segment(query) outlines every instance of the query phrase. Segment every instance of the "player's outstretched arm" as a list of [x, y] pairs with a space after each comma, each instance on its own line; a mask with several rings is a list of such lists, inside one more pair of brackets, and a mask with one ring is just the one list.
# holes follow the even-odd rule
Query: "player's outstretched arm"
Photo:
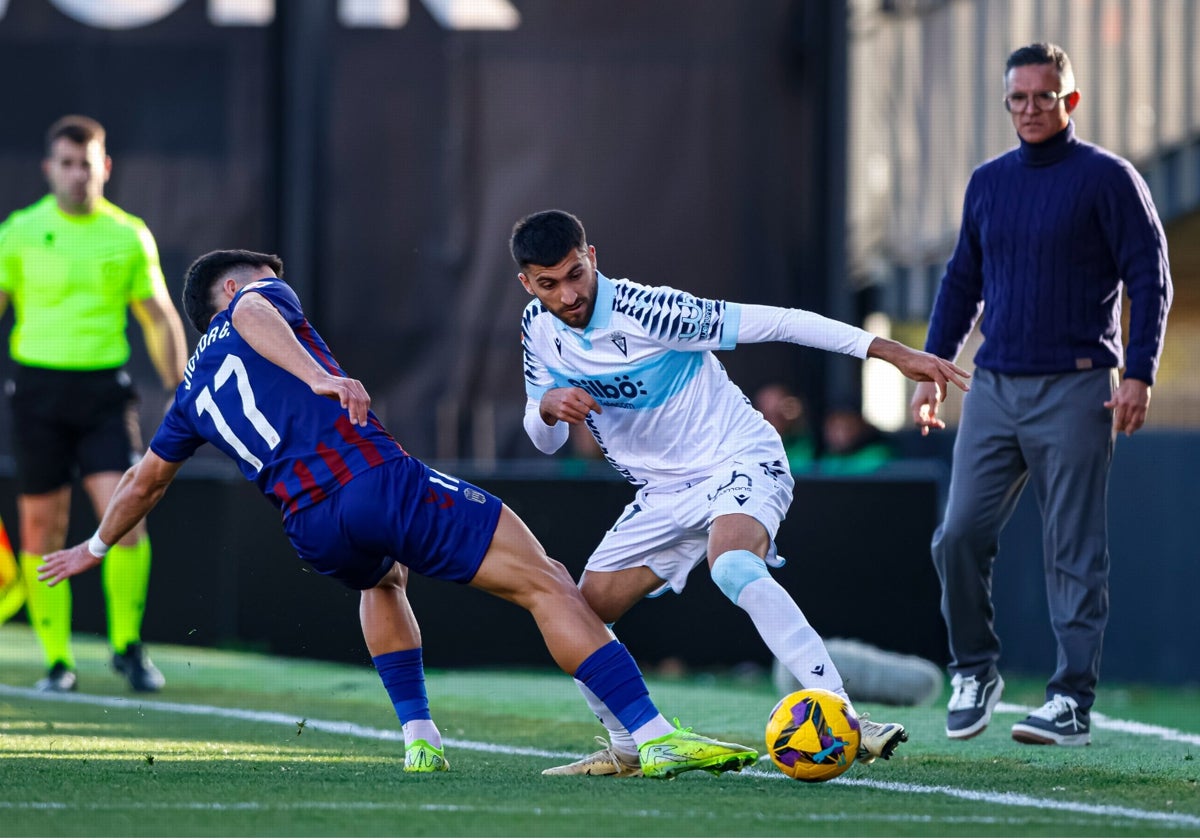
[[242, 297], [233, 312], [232, 321], [239, 334], [257, 353], [300, 379], [316, 394], [338, 400], [354, 424], [363, 426], [367, 425], [371, 398], [360, 381], [328, 372], [302, 347], [291, 328], [276, 308], [260, 294], [250, 293]]
[[[148, 450], [144, 457], [123, 475], [109, 503], [96, 534], [100, 541], [109, 546], [114, 545], [154, 508], [183, 464], [164, 460]], [[99, 556], [89, 548], [89, 541], [70, 548], [47, 555], [38, 570], [38, 579], [53, 587], [61, 581], [99, 565], [103, 558], [103, 551]]]
[[868, 358], [879, 358], [892, 364], [908, 378], [918, 382], [930, 382], [936, 384], [940, 394], [945, 395], [948, 383], [952, 383], [964, 391], [970, 390], [967, 381], [970, 377], [969, 373], [950, 362], [933, 354], [913, 349], [899, 342], [875, 336], [868, 348], [867, 354]]

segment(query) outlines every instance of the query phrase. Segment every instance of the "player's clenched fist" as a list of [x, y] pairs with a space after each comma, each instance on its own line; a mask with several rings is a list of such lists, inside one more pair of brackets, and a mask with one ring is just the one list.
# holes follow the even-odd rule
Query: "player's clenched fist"
[[540, 413], [543, 420], [549, 426], [560, 420], [569, 424], [582, 423], [589, 412], [602, 413], [602, 409], [592, 396], [582, 389], [575, 387], [563, 387], [549, 390], [542, 397], [540, 403]]

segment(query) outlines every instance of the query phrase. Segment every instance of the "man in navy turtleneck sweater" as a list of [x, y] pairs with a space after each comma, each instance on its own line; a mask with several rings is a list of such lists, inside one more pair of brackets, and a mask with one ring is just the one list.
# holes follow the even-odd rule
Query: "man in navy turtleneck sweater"
[[[1000, 533], [1027, 482], [1032, 482], [1043, 520], [1044, 567], [1051, 623], [1057, 638], [1057, 669], [1046, 686], [1046, 704], [1013, 726], [1012, 737], [1021, 743], [1071, 745], [1090, 744], [1090, 721], [1108, 612], [1107, 481], [1117, 433], [1133, 434], [1145, 421], [1172, 295], [1165, 237], [1145, 181], [1126, 160], [1076, 137], [1071, 115], [1080, 101], [1068, 55], [1053, 44], [1035, 44], [1014, 51], [1006, 63], [1006, 103], [1021, 145], [977, 167], [968, 185], [959, 240], [941, 283], [930, 321], [926, 351], [954, 360], [982, 311], [981, 335], [972, 390], [966, 395], [955, 445], [948, 505], [931, 547], [942, 586], [942, 612], [948, 628], [953, 686], [945, 732], [952, 739], [972, 738], [986, 728], [1005, 684], [996, 668], [1001, 646], [994, 629], [991, 578]], [[945, 424], [937, 415], [942, 393], [922, 382], [912, 399], [913, 418], [924, 434]], [[1123, 286], [1131, 303], [1128, 351], [1123, 360], [1120, 309]]]

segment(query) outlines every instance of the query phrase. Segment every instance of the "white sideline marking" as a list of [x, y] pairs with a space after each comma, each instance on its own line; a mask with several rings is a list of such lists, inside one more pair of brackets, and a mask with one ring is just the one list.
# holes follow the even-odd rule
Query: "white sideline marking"
[[[842, 777], [828, 783], [896, 792], [946, 796], [1007, 806], [1034, 808], [1186, 826], [1200, 827], [1200, 816], [1187, 814], [1055, 800], [997, 791], [981, 791], [950, 787], [879, 781], [871, 779], [847, 779]], [[203, 705], [197, 705], [113, 696], [45, 692], [0, 684], [0, 695], [27, 699], [197, 715], [275, 724], [292, 727], [296, 725], [295, 715]], [[401, 730], [367, 727], [347, 722], [307, 719], [305, 726], [311, 730], [386, 741], [403, 741]], [[577, 754], [446, 738], [445, 746], [464, 750], [557, 759], [575, 758]], [[1140, 734], [1153, 734], [1168, 740], [1199, 743], [1199, 737], [1173, 729], [1105, 718], [1095, 714], [1092, 722], [1099, 727]], [[747, 768], [739, 776], [790, 781], [780, 773]], [[189, 807], [221, 809], [258, 808], [258, 803], [233, 803], [228, 805], [197, 803]], [[0, 809], [18, 807], [57, 809], [62, 803], [0, 803]], [[1031, 711], [1025, 707], [1000, 703], [996, 709], [1003, 712]]]
[[[592, 815], [612, 815], [609, 808], [588, 809], [540, 806], [466, 805], [459, 803], [411, 803], [393, 800], [381, 802], [318, 801], [265, 803], [250, 801], [231, 803], [199, 802], [159, 802], [139, 803], [140, 810], [168, 811], [263, 812], [288, 811], [346, 811], [353, 812], [376, 811], [474, 813], [574, 817]], [[872, 816], [873, 821], [892, 823], [932, 823], [1022, 826], [1032, 821], [1024, 817], [964, 816], [935, 818], [929, 815], [915, 814], [881, 814]], [[128, 809], [128, 803], [96, 802], [79, 805], [56, 802], [0, 802], [0, 810], [56, 811], [81, 810], [96, 812]], [[843, 822], [861, 824], [863, 813], [842, 811], [801, 814], [758, 814], [756, 819], [794, 824], [799, 820], [814, 822]], [[636, 809], [622, 812], [624, 817], [661, 818], [676, 813], [653, 809]], [[719, 815], [693, 810], [689, 814], [715, 818]]]
[[945, 786], [933, 786], [870, 780], [840, 778], [829, 782], [906, 793], [941, 794], [971, 801], [978, 801], [1008, 806], [1037, 808], [1110, 817], [1118, 817], [1200, 827], [1200, 816], [1169, 812], [1147, 811], [1119, 806], [1096, 805], [1031, 797], [1026, 795], [994, 791], [975, 791]]
[[[122, 697], [71, 693], [41, 692], [34, 689], [0, 685], [0, 696], [11, 696], [34, 700], [46, 700], [87, 705], [149, 710], [181, 714], [221, 717], [246, 721], [276, 724], [294, 727], [297, 723], [295, 715], [212, 706], [187, 704]], [[307, 719], [304, 726], [310, 730], [378, 740], [403, 742], [403, 732], [398, 729], [381, 729], [363, 726], [347, 722]], [[456, 739], [443, 739], [446, 746], [475, 751], [549, 758], [554, 759], [575, 757], [573, 753], [554, 752], [524, 747], [513, 747]]]

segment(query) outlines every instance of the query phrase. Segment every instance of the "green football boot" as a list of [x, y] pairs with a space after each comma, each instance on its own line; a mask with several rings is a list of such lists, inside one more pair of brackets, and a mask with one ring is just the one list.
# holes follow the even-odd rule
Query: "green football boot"
[[758, 754], [755, 750], [741, 745], [722, 742], [693, 733], [690, 728], [676, 728], [674, 732], [644, 743], [639, 749], [639, 757], [643, 775], [652, 778], [671, 778], [683, 772], [704, 769], [716, 775], [728, 771], [736, 772], [757, 762]]
[[435, 748], [427, 740], [417, 739], [407, 746], [405, 755], [404, 772], [423, 773], [445, 771], [449, 769], [449, 765], [444, 755], [444, 748]]

